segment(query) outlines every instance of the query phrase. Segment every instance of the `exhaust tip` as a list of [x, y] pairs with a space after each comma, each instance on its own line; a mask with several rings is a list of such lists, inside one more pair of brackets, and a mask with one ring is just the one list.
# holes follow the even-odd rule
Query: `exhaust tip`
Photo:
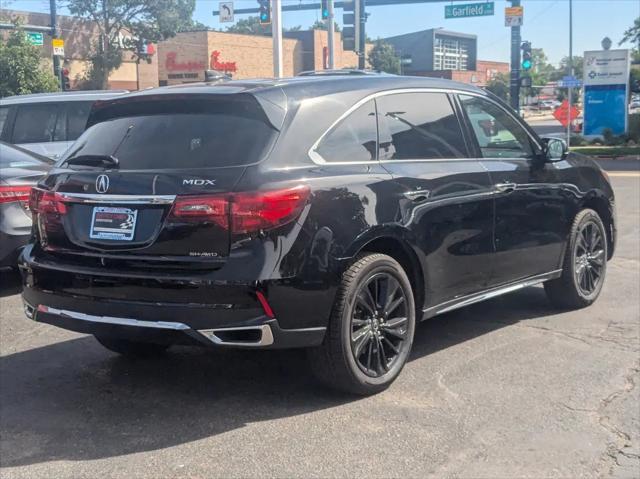
[[247, 347], [259, 347], [273, 345], [274, 339], [270, 325], [262, 325], [260, 326], [253, 326], [233, 328], [226, 328], [199, 330], [197, 331], [216, 345], [240, 346]]
[[23, 309], [24, 313], [28, 319], [34, 319], [35, 315], [35, 307], [34, 307], [24, 300], [23, 301]]

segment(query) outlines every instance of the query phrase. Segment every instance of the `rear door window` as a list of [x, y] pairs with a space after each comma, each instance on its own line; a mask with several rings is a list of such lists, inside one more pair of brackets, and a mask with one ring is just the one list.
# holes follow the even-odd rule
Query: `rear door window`
[[380, 160], [388, 160], [455, 159], [468, 157], [467, 150], [459, 120], [446, 93], [426, 93], [401, 93], [383, 96], [377, 99], [378, 114], [380, 129]]
[[74, 141], [85, 131], [88, 117], [92, 106], [93, 102], [69, 102], [66, 106], [66, 141]]
[[49, 142], [54, 141], [54, 138], [59, 107], [57, 103], [36, 103], [38, 104], [22, 105], [18, 106], [16, 116], [13, 132], [12, 142], [16, 144], [37, 143]]
[[350, 114], [328, 133], [321, 141], [315, 151], [327, 162], [362, 162], [377, 161], [377, 131], [375, 102], [371, 100], [359, 107]]
[[[119, 169], [160, 169], [217, 167], [247, 165], [259, 161], [272, 144], [278, 132], [269, 124], [258, 104], [248, 104], [217, 102], [210, 106], [203, 106], [201, 100], [199, 105], [190, 106], [180, 102], [174, 113], [168, 102], [147, 106], [124, 105], [130, 113], [126, 116], [107, 119], [92, 126], [83, 133], [61, 161], [84, 155], [113, 156], [119, 159]], [[200, 113], [190, 113], [199, 107]]]

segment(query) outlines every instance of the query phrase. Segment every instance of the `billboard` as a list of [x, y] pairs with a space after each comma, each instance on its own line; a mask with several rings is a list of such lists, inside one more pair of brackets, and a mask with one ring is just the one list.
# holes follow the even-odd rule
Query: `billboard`
[[603, 50], [601, 51], [588, 51], [584, 53], [584, 135], [602, 135], [604, 129], [609, 128], [617, 135], [627, 132], [627, 112], [630, 65], [630, 59], [629, 50]]

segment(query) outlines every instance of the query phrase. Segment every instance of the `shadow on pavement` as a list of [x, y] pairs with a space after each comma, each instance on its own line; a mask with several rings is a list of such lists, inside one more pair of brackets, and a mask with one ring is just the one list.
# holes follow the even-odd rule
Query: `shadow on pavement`
[[[174, 348], [163, 358], [133, 361], [113, 355], [100, 347], [92, 337], [83, 337], [21, 352], [0, 358], [0, 422], [2, 429], [0, 447], [3, 468], [57, 460], [88, 460], [156, 450], [205, 438], [243, 427], [249, 423], [289, 417], [334, 407], [359, 399], [329, 391], [318, 385], [311, 376], [303, 351], [253, 351], [225, 350], [207, 351], [195, 348]], [[418, 326], [411, 360], [427, 360], [430, 354], [527, 319], [554, 314], [541, 288], [530, 288], [508, 296], [435, 318]]]
[[5, 297], [13, 295], [18, 294], [22, 291], [20, 276], [18, 271], [13, 269], [4, 269], [0, 271], [0, 297]]

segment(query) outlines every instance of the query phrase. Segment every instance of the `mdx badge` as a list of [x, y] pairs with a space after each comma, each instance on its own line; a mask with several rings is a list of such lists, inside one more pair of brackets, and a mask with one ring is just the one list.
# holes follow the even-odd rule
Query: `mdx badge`
[[99, 193], [106, 193], [109, 188], [109, 185], [110, 181], [108, 176], [103, 174], [102, 174], [97, 177], [95, 185], [96, 187], [96, 191]]
[[215, 186], [215, 180], [209, 179], [183, 179], [183, 185], [200, 186]]

